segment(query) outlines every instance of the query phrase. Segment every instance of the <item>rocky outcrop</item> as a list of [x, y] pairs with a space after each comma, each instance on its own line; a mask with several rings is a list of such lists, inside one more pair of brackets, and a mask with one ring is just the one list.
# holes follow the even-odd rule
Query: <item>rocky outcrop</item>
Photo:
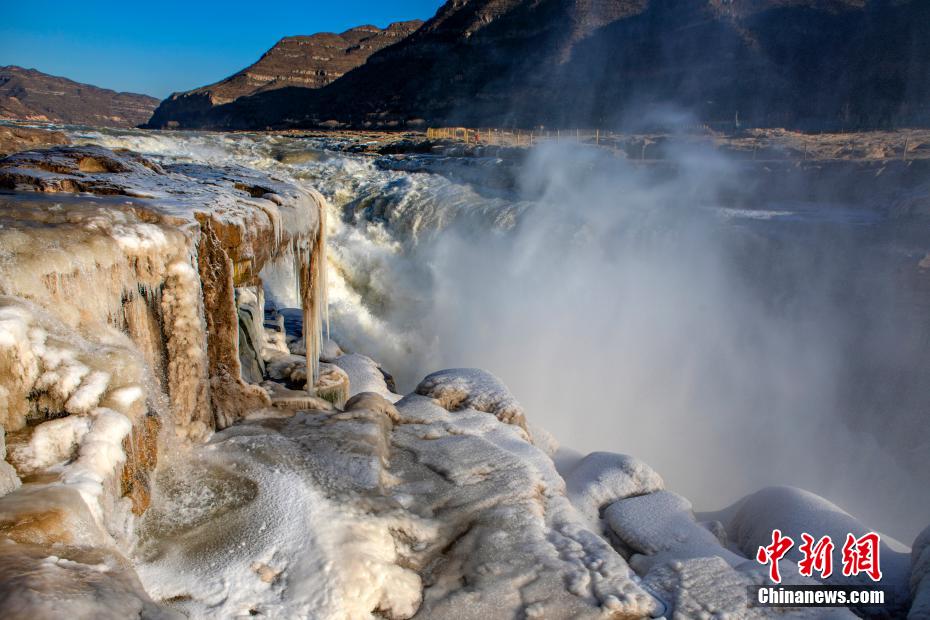
[[0, 118], [98, 126], [133, 127], [145, 122], [159, 103], [155, 97], [132, 93], [118, 92], [42, 73], [36, 70], [13, 66], [0, 67]]
[[606, 127], [668, 121], [662, 111], [674, 104], [694, 113], [695, 121], [724, 127], [761, 126], [844, 129], [929, 123], [930, 44], [920, 29], [930, 18], [930, 6], [917, 0], [890, 2], [850, 0], [761, 0], [729, 2], [718, 0], [450, 0], [421, 28], [405, 40], [371, 56], [367, 63], [320, 90], [286, 89], [259, 93], [210, 110], [199, 125], [217, 128], [252, 128], [330, 125], [400, 127], [415, 122], [433, 125]]
[[320, 33], [308, 36], [284, 37], [254, 64], [219, 82], [190, 91], [173, 94], [159, 105], [147, 126], [153, 128], [179, 128], [200, 126], [213, 108], [236, 100], [241, 97], [284, 88], [318, 89], [334, 81], [365, 62], [370, 55], [402, 40], [422, 25], [420, 20], [393, 23], [384, 29], [369, 25], [353, 28], [340, 34]]
[[69, 144], [69, 138], [60, 132], [34, 128], [4, 125], [0, 127], [0, 157], [23, 150]]

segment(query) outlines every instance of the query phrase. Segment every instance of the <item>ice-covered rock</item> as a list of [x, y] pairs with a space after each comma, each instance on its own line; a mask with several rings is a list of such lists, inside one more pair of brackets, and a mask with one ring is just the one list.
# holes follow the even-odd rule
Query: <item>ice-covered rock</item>
[[392, 472], [400, 480], [394, 488], [395, 497], [413, 512], [437, 520], [440, 534], [423, 549], [418, 564], [424, 567], [424, 599], [418, 618], [478, 618], [497, 617], [576, 618], [656, 614], [663, 608], [639, 586], [623, 558], [589, 528], [565, 496], [564, 485], [549, 457], [530, 443], [520, 428], [467, 406], [450, 412], [430, 398], [415, 393], [396, 403], [402, 423], [394, 430]]
[[639, 585], [623, 558], [586, 525], [565, 496], [563, 483], [548, 456], [528, 442], [524, 430], [469, 407], [450, 413], [430, 398], [411, 394], [394, 405], [378, 393], [364, 392], [351, 397], [343, 412], [301, 412], [292, 417], [249, 420], [216, 434], [183, 469], [166, 471], [155, 507], [143, 517], [138, 555], [139, 576], [154, 598], [196, 619], [247, 613], [279, 617], [346, 618], [595, 618], [658, 615], [662, 606]]
[[359, 354], [345, 354], [332, 359], [331, 363], [340, 368], [348, 375], [351, 395], [367, 392], [375, 392], [394, 402], [402, 397], [392, 392], [387, 385], [385, 374], [377, 363], [369, 357]]
[[[827, 610], [816, 608], [767, 608], [753, 606], [750, 587], [769, 584], [767, 572], [763, 566], [724, 547], [717, 536], [703, 524], [696, 522], [690, 502], [683, 497], [668, 491], [660, 490], [655, 492], [632, 496], [612, 503], [604, 512], [604, 520], [618, 547], [630, 554], [629, 564], [642, 578], [647, 587], [665, 603], [669, 617], [678, 619], [705, 618], [755, 619], [775, 616], [791, 618], [854, 618], [847, 609]], [[783, 569], [783, 579], [786, 584], [811, 585], [817, 582]]]
[[456, 411], [460, 409], [469, 408], [493, 414], [502, 421], [526, 428], [525, 416], [522, 407], [499, 379], [487, 371], [479, 369], [449, 369], [430, 374], [420, 382], [416, 389], [417, 394], [430, 397], [439, 401], [442, 407], [449, 411]]
[[596, 526], [600, 518], [601, 511], [614, 502], [626, 498], [655, 492], [664, 489], [664, 481], [653, 469], [639, 459], [626, 455], [603, 452], [594, 452], [586, 456], [567, 471], [562, 472], [566, 483], [568, 496], [577, 509], [587, 518], [592, 526]]
[[[177, 425], [197, 427], [229, 424], [250, 407], [269, 404], [262, 394], [241, 379], [239, 318], [234, 298], [236, 286], [253, 285], [266, 264], [282, 261], [298, 265], [294, 281], [309, 327], [304, 336], [315, 352], [320, 346], [324, 296], [322, 198], [316, 193], [280, 179], [238, 167], [221, 168], [190, 164], [162, 166], [132, 153], [87, 146], [18, 153], [0, 161], [0, 186], [23, 191], [0, 198], [0, 293], [26, 298], [42, 306], [69, 326], [97, 333], [114, 322], [130, 335], [157, 376], [163, 374]], [[316, 358], [310, 359], [312, 375], [316, 376]], [[13, 399], [14, 408], [21, 407], [21, 399]]]
[[641, 555], [631, 558], [631, 564], [640, 573], [647, 573], [651, 566], [669, 559], [680, 561], [693, 558], [719, 557], [731, 566], [737, 567], [747, 559], [722, 547], [716, 536], [695, 521], [690, 502], [681, 496], [668, 491], [658, 491], [653, 493], [631, 497], [612, 503], [604, 512], [604, 519], [611, 532], [621, 541], [624, 546]]
[[339, 344], [330, 338], [326, 338], [323, 343], [321, 350], [321, 361], [331, 362], [341, 356], [346, 355], [339, 345]]

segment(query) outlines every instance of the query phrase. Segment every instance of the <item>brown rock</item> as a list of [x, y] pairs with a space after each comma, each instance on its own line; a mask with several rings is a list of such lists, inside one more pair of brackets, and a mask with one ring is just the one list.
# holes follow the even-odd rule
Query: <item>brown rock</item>
[[61, 132], [27, 127], [7, 126], [0, 126], [0, 156], [30, 149], [69, 144], [69, 139]]
[[132, 503], [132, 512], [138, 516], [144, 513], [150, 505], [151, 497], [151, 475], [157, 465], [158, 455], [158, 437], [161, 426], [159, 418], [154, 415], [145, 415], [140, 423], [134, 425], [131, 434], [123, 441], [123, 449], [127, 458], [121, 474], [121, 487], [122, 495], [129, 497]]

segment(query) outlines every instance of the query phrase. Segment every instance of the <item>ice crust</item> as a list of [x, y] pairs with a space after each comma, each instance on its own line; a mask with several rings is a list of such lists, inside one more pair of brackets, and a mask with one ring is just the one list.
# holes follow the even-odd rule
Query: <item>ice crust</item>
[[[522, 430], [481, 411], [466, 408], [451, 414], [430, 398], [411, 394], [394, 405], [380, 395], [369, 392], [353, 396], [343, 412], [301, 412], [290, 418], [245, 422], [218, 434], [197, 453], [191, 468], [217, 482], [192, 484], [194, 488], [223, 487], [192, 510], [190, 497], [164, 497], [142, 523], [139, 574], [155, 599], [183, 600], [176, 608], [194, 617], [229, 616], [253, 611], [275, 617], [366, 618], [377, 612], [389, 618], [576, 617], [642, 616], [658, 613], [661, 605], [639, 586], [623, 558], [586, 525], [564, 495], [564, 484], [548, 457], [530, 444]], [[166, 516], [184, 521], [167, 536], [155, 536]], [[255, 490], [236, 499], [237, 488]], [[203, 510], [216, 515], [206, 520]]]

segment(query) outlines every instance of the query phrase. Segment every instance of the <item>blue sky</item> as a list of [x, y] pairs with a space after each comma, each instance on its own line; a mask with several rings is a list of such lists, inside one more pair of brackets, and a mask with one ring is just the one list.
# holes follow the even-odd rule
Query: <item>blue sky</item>
[[384, 27], [390, 22], [418, 18], [429, 19], [444, 0], [306, 0], [293, 2], [245, 1], [210, 2], [165, 0], [154, 2], [107, 2], [94, 0], [66, 1], [32, 0], [28, 2], [4, 2], [0, 24], [0, 65], [18, 65], [108, 88], [143, 93], [162, 98], [174, 91], [185, 90], [217, 81], [254, 62], [281, 37], [325, 31], [339, 32], [366, 23]]

